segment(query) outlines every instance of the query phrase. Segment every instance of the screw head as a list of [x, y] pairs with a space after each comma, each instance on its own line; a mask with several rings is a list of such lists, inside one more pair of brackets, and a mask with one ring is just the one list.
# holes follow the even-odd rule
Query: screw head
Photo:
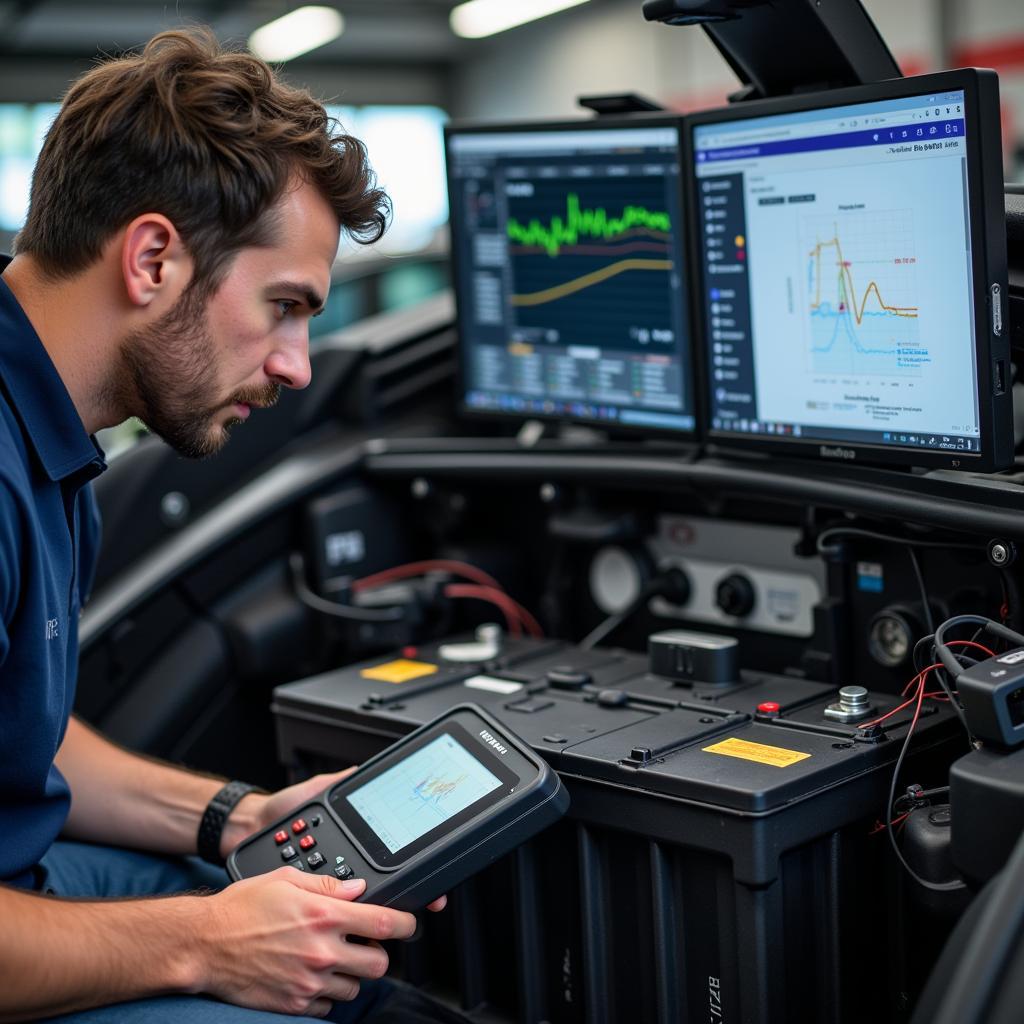
[[995, 564], [1000, 565], [1005, 564], [1009, 557], [1009, 552], [1003, 543], [994, 543], [990, 548], [989, 552], [991, 561]]

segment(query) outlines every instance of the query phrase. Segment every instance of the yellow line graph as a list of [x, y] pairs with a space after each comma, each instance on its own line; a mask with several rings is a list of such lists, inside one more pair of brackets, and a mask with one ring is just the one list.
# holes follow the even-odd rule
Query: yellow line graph
[[811, 305], [813, 311], [821, 306], [821, 253], [823, 248], [835, 246], [837, 265], [839, 269], [838, 282], [840, 297], [840, 311], [845, 311], [844, 306], [853, 312], [856, 323], [860, 325], [869, 296], [873, 290], [881, 308], [893, 315], [910, 318], [918, 318], [918, 307], [903, 307], [888, 305], [883, 299], [875, 281], [870, 281], [864, 293], [858, 310], [855, 298], [856, 293], [854, 288], [849, 261], [844, 261], [838, 235], [826, 242], [819, 242], [809, 254], [815, 261], [815, 298]]
[[670, 270], [673, 265], [672, 260], [658, 260], [634, 258], [621, 260], [599, 269], [556, 286], [532, 293], [511, 295], [510, 301], [513, 306], [533, 306], [550, 302], [599, 283], [621, 273], [631, 270], [656, 270], [661, 271]]

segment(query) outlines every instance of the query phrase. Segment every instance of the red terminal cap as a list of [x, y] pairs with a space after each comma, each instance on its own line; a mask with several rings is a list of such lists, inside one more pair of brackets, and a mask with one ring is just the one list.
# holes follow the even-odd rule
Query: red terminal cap
[[767, 701], [759, 704], [757, 708], [757, 712], [764, 714], [778, 714], [780, 710], [780, 704], [776, 702]]
[[411, 645], [409, 645], [402, 648], [402, 656], [406, 658], [415, 658], [418, 654], [418, 647]]

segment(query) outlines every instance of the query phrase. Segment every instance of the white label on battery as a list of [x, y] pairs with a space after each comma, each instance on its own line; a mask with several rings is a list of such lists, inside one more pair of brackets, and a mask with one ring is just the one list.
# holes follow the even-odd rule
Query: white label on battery
[[523, 689], [523, 683], [482, 675], [476, 675], [464, 681], [464, 685], [471, 688], [504, 694], [511, 694]]
[[1017, 664], [1024, 660], [1024, 649], [1013, 651], [1001, 656], [997, 659], [999, 663], [1012, 665]]

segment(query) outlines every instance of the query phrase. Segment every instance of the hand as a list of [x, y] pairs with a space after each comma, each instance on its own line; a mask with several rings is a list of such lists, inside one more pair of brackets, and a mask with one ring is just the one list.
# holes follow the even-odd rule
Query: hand
[[356, 765], [336, 773], [319, 774], [269, 795], [264, 795], [264, 804], [257, 810], [259, 821], [256, 831], [266, 828], [302, 805], [315, 799], [329, 787], [338, 783], [356, 770]]
[[[198, 900], [196, 928], [197, 980], [195, 990], [241, 1006], [293, 1015], [325, 1016], [334, 1001], [349, 1001], [357, 996], [361, 978], [381, 978], [388, 968], [388, 954], [378, 945], [381, 940], [411, 937], [417, 924], [412, 914], [368, 904], [352, 903], [362, 892], [366, 882], [357, 879], [341, 882], [329, 875], [311, 875], [284, 866], [272, 872], [235, 883], [215, 895]], [[348, 942], [350, 935], [372, 940], [370, 946]]]
[[[334, 785], [355, 771], [357, 765], [336, 773], [320, 774], [271, 794], [247, 794], [228, 818], [221, 841], [221, 852], [224, 857], [249, 835], [264, 829], [287, 815], [295, 809], [316, 798], [329, 787]], [[440, 911], [446, 907], [447, 897], [442, 895], [429, 904], [427, 910]]]

